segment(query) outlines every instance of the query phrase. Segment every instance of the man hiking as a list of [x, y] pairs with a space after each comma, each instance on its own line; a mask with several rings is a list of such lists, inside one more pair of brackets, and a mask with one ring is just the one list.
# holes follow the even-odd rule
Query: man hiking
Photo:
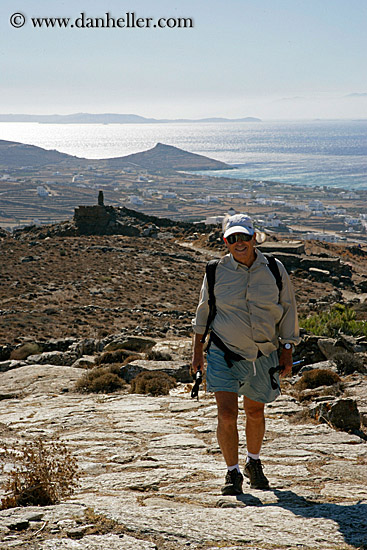
[[236, 214], [225, 218], [223, 224], [224, 240], [229, 253], [216, 262], [208, 262], [214, 265], [204, 277], [195, 319], [193, 320], [194, 342], [192, 365], [193, 373], [204, 369], [203, 343], [210, 324], [210, 336], [207, 354], [207, 390], [215, 393], [218, 413], [217, 439], [228, 469], [222, 489], [222, 495], [237, 495], [242, 493], [243, 477], [239, 468], [238, 447], [239, 440], [237, 427], [238, 407], [238, 396], [243, 396], [244, 408], [246, 415], [246, 431], [247, 455], [244, 473], [249, 479], [250, 487], [258, 489], [269, 489], [269, 483], [263, 472], [262, 465], [259, 457], [265, 430], [264, 404], [274, 401], [280, 393], [279, 376], [288, 376], [292, 369], [292, 349], [299, 341], [299, 333], [295, 298], [290, 279], [282, 263], [272, 257], [268, 257], [255, 248], [256, 236], [251, 218], [245, 214]]

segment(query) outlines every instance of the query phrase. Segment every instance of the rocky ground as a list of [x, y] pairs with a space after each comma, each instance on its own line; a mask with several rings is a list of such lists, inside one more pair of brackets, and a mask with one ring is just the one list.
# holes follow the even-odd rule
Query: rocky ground
[[188, 335], [199, 292], [206, 261], [201, 254], [183, 249], [171, 239], [167, 241], [140, 237], [102, 236], [85, 237], [57, 237], [52, 239], [19, 241], [12, 239], [5, 239], [0, 243], [2, 259], [0, 289], [0, 343], [11, 343], [25, 336], [44, 338], [68, 336], [79, 336], [94, 337], [116, 332], [123, 328], [146, 334], [182, 333]]
[[[190, 399], [189, 385], [182, 382], [166, 396], [132, 395], [127, 388], [111, 394], [78, 394], [73, 390], [74, 384], [84, 371], [79, 368], [46, 364], [33, 364], [30, 357], [27, 364], [2, 373], [0, 431], [3, 444], [14, 445], [40, 437], [45, 441], [56, 435], [63, 441], [78, 459], [81, 477], [76, 493], [56, 506], [12, 508], [0, 512], [0, 549], [20, 548], [27, 550], [98, 550], [104, 548], [120, 550], [182, 550], [189, 547], [197, 550], [312, 549], [342, 550], [367, 548], [367, 445], [364, 437], [336, 430], [326, 423], [319, 424], [304, 414], [305, 408], [289, 391], [294, 380], [284, 385], [282, 396], [266, 407], [267, 430], [262, 455], [265, 471], [271, 482], [271, 491], [252, 490], [246, 482], [243, 494], [237, 497], [222, 497], [220, 492], [225, 470], [216, 439], [216, 409], [213, 396], [200, 390], [200, 401]], [[159, 340], [153, 350], [170, 353], [175, 363], [188, 367], [190, 353], [190, 339]], [[366, 376], [356, 374], [345, 377], [345, 392], [367, 411]], [[241, 450], [245, 447], [243, 427], [240, 432]], [[164, 362], [154, 361], [152, 368], [164, 368]], [[239, 423], [243, 426], [244, 416], [241, 409]], [[320, 395], [315, 401], [328, 399]]]
[[[57, 231], [38, 230], [21, 232], [14, 238], [0, 236], [0, 345], [19, 343], [23, 338], [100, 337], [126, 329], [135, 333], [155, 336], [176, 335], [189, 335], [207, 259], [223, 254], [223, 244], [208, 240], [208, 235], [189, 235], [190, 241], [182, 238], [176, 228], [157, 228], [156, 237], [111, 235], [59, 236]], [[300, 314], [305, 314], [331, 303], [354, 300], [360, 318], [367, 318], [367, 291], [359, 284], [367, 285], [367, 252], [353, 247], [319, 244], [308, 245], [307, 255], [320, 254], [326, 257], [342, 257], [343, 261], [351, 266], [352, 279], [347, 287], [298, 269], [291, 276], [295, 289]]]
[[[366, 374], [356, 373], [343, 377], [344, 390], [330, 391], [325, 387], [301, 396], [294, 386], [297, 377], [283, 384], [283, 395], [266, 407], [267, 429], [262, 456], [271, 491], [254, 491], [245, 483], [243, 496], [222, 498], [220, 491], [225, 471], [216, 440], [216, 409], [213, 397], [201, 390], [199, 401], [191, 400], [188, 369], [191, 349], [190, 327], [207, 258], [220, 253], [220, 246], [208, 246], [207, 236], [178, 242], [170, 230], [159, 231], [158, 237], [96, 236], [63, 237], [27, 232], [15, 239], [8, 236], [1, 239], [0, 320], [0, 434], [2, 445], [17, 445], [40, 436], [46, 441], [58, 435], [78, 459], [82, 479], [74, 495], [53, 506], [12, 508], [0, 512], [0, 549], [21, 548], [27, 550], [102, 550], [184, 550], [317, 549], [339, 550], [367, 548], [367, 458], [366, 427], [367, 421]], [[126, 342], [132, 337], [152, 337], [156, 342], [153, 350], [171, 355], [171, 361], [154, 361], [138, 350], [138, 358], [127, 357], [124, 368], [125, 380], [140, 370], [166, 370], [178, 378], [178, 386], [167, 396], [130, 395], [128, 386], [113, 394], [81, 394], [74, 391], [75, 382], [107, 348], [121, 347], [133, 351]], [[338, 255], [351, 264], [351, 286], [340, 289], [327, 280], [317, 280], [305, 271], [291, 274], [300, 310], [307, 313], [340, 301], [349, 302], [363, 320], [366, 315], [365, 294], [356, 291], [367, 269], [363, 251], [318, 244], [305, 252], [311, 254]], [[299, 351], [310, 364], [323, 360], [321, 367], [336, 369], [331, 358], [337, 346], [348, 346], [365, 358], [364, 342], [305, 337]], [[358, 405], [362, 429], [348, 433], [335, 428], [327, 415], [336, 399], [350, 399]], [[320, 423], [310, 417], [311, 406], [324, 404], [325, 421]], [[241, 449], [246, 445], [241, 428]]]

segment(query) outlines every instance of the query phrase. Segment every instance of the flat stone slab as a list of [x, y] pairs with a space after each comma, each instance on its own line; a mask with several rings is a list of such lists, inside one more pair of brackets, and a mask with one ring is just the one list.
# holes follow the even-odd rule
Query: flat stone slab
[[1, 374], [1, 380], [2, 392], [14, 392], [18, 394], [35, 396], [53, 393], [58, 393], [65, 389], [71, 389], [82, 373], [80, 369], [66, 366], [48, 365], [30, 364]]

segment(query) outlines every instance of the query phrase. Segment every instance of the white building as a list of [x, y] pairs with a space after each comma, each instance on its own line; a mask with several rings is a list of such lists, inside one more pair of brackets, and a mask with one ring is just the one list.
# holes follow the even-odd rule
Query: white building
[[323, 211], [325, 208], [322, 202], [316, 199], [314, 200], [309, 201], [309, 209], [313, 211]]
[[140, 206], [144, 204], [143, 200], [140, 197], [136, 196], [129, 196], [129, 199], [130, 203], [136, 206]]
[[224, 216], [210, 216], [205, 219], [205, 224], [208, 225], [217, 225], [221, 224], [224, 218]]
[[37, 186], [37, 193], [39, 197], [47, 197], [49, 196], [49, 192], [42, 186]]
[[335, 234], [319, 233], [313, 233], [309, 232], [303, 235], [303, 240], [316, 240], [324, 242], [335, 243], [340, 241], [340, 240], [339, 236]]
[[345, 220], [344, 220], [347, 225], [359, 225], [361, 222], [360, 218], [346, 217]]
[[349, 200], [357, 199], [361, 198], [353, 191], [347, 191], [349, 192], [342, 191], [339, 195], [341, 198]]

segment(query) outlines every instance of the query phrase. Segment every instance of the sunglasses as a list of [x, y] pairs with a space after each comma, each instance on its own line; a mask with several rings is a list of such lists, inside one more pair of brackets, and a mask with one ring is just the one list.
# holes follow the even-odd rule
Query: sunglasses
[[242, 241], [247, 242], [253, 239], [253, 235], [249, 235], [244, 233], [236, 233], [231, 235], [230, 235], [226, 238], [227, 242], [231, 245], [239, 241]]

